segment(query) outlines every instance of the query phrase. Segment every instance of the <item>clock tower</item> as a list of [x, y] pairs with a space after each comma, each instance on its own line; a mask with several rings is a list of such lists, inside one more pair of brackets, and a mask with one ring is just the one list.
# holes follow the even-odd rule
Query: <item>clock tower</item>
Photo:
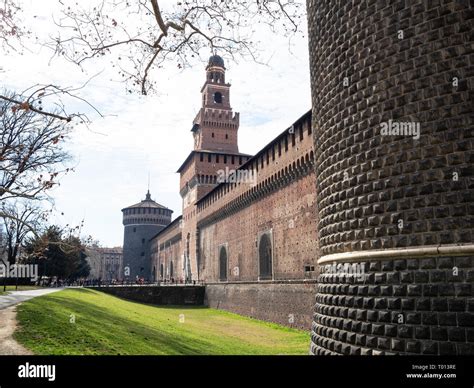
[[199, 239], [199, 229], [197, 225], [197, 215], [196, 202], [209, 193], [219, 184], [219, 172], [238, 168], [249, 159], [251, 155], [240, 153], [238, 147], [239, 113], [233, 113], [230, 103], [230, 84], [226, 83], [224, 59], [217, 55], [213, 55], [209, 59], [206, 69], [206, 78], [201, 90], [201, 107], [193, 122], [192, 131], [194, 139], [194, 148], [178, 170], [180, 174], [180, 194], [182, 198], [182, 218], [181, 222], [183, 245], [184, 249], [182, 258], [184, 278], [186, 282], [199, 280], [200, 268], [200, 258], [198, 254], [197, 243]]
[[230, 84], [225, 81], [225, 68], [223, 59], [217, 55], [210, 56], [209, 62], [206, 68], [206, 81], [201, 89], [202, 99], [202, 105], [200, 110], [193, 122], [194, 148], [196, 150], [220, 151], [238, 153], [238, 140], [237, 136], [239, 125], [239, 113], [234, 114], [230, 105]]

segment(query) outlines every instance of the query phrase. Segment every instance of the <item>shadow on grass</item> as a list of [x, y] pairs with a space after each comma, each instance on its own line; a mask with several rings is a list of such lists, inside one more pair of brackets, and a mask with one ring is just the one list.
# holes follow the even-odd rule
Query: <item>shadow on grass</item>
[[[161, 308], [159, 307], [170, 309], [191, 309], [195, 310], [202, 309], [211, 309], [207, 306], [201, 305], [194, 305], [190, 304], [186, 305], [182, 305], [154, 304], [136, 301], [137, 300], [128, 299], [124, 297], [120, 296], [98, 289], [94, 289], [94, 291], [101, 292], [101, 293], [121, 300], [136, 304], [149, 306], [156, 307]], [[94, 292], [91, 290], [86, 290], [92, 292]]]
[[138, 305], [143, 305], [158, 308], [174, 309], [179, 310], [185, 309], [198, 310], [211, 310], [211, 308], [207, 306], [203, 305], [192, 305], [190, 304], [186, 305], [182, 305], [154, 304], [141, 302], [129, 299], [103, 291], [99, 289], [94, 289], [94, 290], [83, 288], [76, 288], [78, 289], [73, 289], [74, 291], [85, 292], [96, 295], [97, 296], [96, 292], [100, 292], [102, 294], [125, 301], [131, 303]]
[[[143, 351], [131, 350], [130, 354], [150, 354], [150, 352], [168, 354], [186, 354], [190, 355], [205, 354], [215, 346], [211, 342], [186, 335], [186, 331], [177, 329], [172, 333], [166, 330], [161, 330], [146, 324], [142, 324], [133, 319], [120, 316], [111, 307], [95, 305], [93, 299], [91, 302], [76, 300], [57, 294], [24, 303], [18, 314], [21, 327], [17, 338], [35, 351], [36, 345], [41, 349], [40, 345], [42, 334], [54, 342], [55, 337], [62, 344], [64, 353], [80, 354], [81, 343], [77, 344], [78, 336], [88, 339], [87, 343], [91, 343], [90, 339], [105, 339], [111, 344], [92, 346], [99, 354], [116, 354], [115, 346], [123, 348], [125, 343], [141, 342], [144, 347]], [[75, 325], [69, 324], [69, 316], [72, 312], [80, 317]], [[83, 294], [93, 294], [90, 296], [98, 296], [92, 290], [76, 289]], [[122, 314], [131, 314], [135, 313], [132, 306], [131, 311], [122, 311]], [[90, 353], [91, 348], [84, 346], [83, 353]], [[180, 306], [167, 307], [165, 308], [184, 309]], [[139, 306], [139, 302], [126, 301]], [[159, 306], [149, 306], [160, 310]], [[122, 353], [128, 353], [125, 348]], [[81, 329], [79, 334], [76, 328]], [[115, 336], [120, 335], [121, 339]], [[172, 330], [172, 326], [167, 327]]]

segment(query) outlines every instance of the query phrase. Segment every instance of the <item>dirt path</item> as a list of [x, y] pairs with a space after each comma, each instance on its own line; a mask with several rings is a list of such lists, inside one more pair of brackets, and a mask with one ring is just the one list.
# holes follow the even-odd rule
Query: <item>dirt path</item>
[[25, 348], [14, 340], [12, 336], [15, 330], [17, 325], [16, 318], [16, 306], [11, 306], [0, 310], [0, 355], [30, 355], [34, 353]]
[[17, 326], [16, 315], [16, 305], [22, 302], [36, 297], [59, 291], [63, 288], [45, 288], [43, 289], [39, 289], [23, 291], [13, 291], [4, 295], [0, 295], [0, 355], [27, 355], [34, 354], [15, 341], [12, 336]]

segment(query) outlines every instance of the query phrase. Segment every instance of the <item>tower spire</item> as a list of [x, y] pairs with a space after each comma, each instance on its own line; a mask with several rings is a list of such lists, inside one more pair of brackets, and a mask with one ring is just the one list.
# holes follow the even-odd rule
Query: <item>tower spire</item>
[[150, 189], [150, 172], [148, 172], [148, 184], [147, 189], [146, 200], [151, 200]]

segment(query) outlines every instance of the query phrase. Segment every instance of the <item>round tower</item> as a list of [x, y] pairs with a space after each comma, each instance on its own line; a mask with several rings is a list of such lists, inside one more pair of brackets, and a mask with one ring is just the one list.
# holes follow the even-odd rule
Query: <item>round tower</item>
[[319, 219], [320, 273], [312, 333], [311, 351], [315, 354], [430, 354], [437, 355], [474, 354], [474, 306], [473, 293], [474, 271], [474, 198], [473, 107], [472, 36], [470, 19], [473, 9], [466, 1], [336, 1], [308, 0], [308, 20]]
[[171, 222], [172, 211], [151, 199], [150, 191], [148, 191], [145, 199], [138, 203], [122, 209], [124, 230], [123, 259], [123, 265], [125, 274], [124, 278], [135, 282], [137, 277], [150, 281], [156, 280], [156, 269], [152, 268], [151, 263], [150, 245], [149, 240]]

